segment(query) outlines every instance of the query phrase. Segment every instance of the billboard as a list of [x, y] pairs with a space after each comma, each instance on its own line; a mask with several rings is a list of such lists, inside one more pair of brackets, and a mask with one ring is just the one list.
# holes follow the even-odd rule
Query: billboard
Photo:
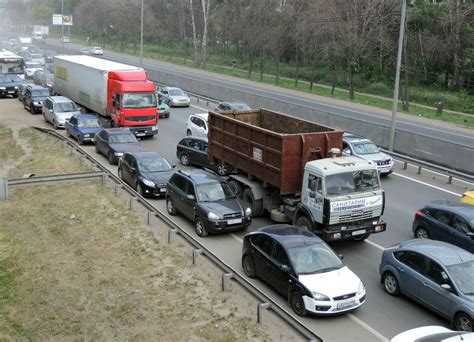
[[73, 24], [73, 19], [72, 15], [66, 15], [68, 14], [63, 15], [59, 14], [53, 14], [52, 17], [52, 23], [53, 25], [57, 25], [72, 26]]

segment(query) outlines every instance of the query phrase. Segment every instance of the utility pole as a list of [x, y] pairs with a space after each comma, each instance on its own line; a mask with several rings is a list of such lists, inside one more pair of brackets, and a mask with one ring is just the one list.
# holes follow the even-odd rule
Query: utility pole
[[406, 5], [407, 0], [402, 0], [402, 4], [400, 24], [399, 35], [398, 48], [396, 70], [396, 74], [394, 90], [393, 96], [392, 111], [392, 116], [390, 133], [389, 150], [393, 152], [395, 135], [396, 117], [398, 109], [399, 84], [400, 78], [400, 73], [402, 53], [403, 48], [404, 32], [405, 25]]
[[140, 66], [143, 67], [143, 30], [144, 12], [144, 0], [141, 0], [141, 19], [140, 38]]
[[64, 51], [64, 27], [63, 23], [64, 19], [64, 0], [61, 0], [61, 46], [63, 53]]

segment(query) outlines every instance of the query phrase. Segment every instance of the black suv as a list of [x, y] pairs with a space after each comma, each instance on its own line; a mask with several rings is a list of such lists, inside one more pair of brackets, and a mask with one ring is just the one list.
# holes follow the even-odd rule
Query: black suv
[[428, 204], [423, 208], [416, 212], [412, 228], [415, 238], [427, 238], [444, 241], [455, 245], [474, 253], [474, 206], [460, 203], [452, 203], [445, 201], [435, 201]]
[[38, 85], [32, 84], [26, 87], [23, 93], [23, 100], [24, 108], [29, 110], [32, 114], [41, 113], [42, 109], [42, 104], [45, 99], [51, 95], [48, 89]]
[[208, 158], [208, 138], [189, 136], [184, 138], [178, 143], [176, 151], [176, 155], [182, 165], [188, 166], [191, 165], [197, 165], [203, 167], [207, 167], [215, 170], [215, 165]]
[[167, 210], [170, 215], [174, 215], [178, 212], [189, 219], [194, 221], [195, 230], [198, 236], [204, 237], [211, 233], [232, 231], [239, 230], [246, 230], [251, 223], [252, 212], [247, 203], [237, 197], [223, 178], [217, 175], [200, 170], [194, 170], [186, 171], [178, 170], [170, 179], [166, 186], [166, 200]]

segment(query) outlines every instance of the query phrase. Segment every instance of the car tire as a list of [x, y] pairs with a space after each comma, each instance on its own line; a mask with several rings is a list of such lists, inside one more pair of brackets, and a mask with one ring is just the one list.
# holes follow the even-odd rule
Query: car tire
[[45, 114], [44, 115], [44, 111], [42, 114], [43, 116], [44, 122], [47, 123], [48, 121]]
[[80, 146], [84, 145], [84, 141], [82, 137], [82, 136], [79, 135], [78, 137], [78, 141], [79, 145], [82, 145]]
[[208, 236], [208, 233], [200, 217], [196, 217], [194, 223], [196, 234], [200, 237], [204, 237]]
[[53, 119], [53, 128], [56, 130], [59, 128], [55, 119]]
[[246, 276], [250, 278], [254, 278], [255, 276], [255, 266], [253, 260], [250, 256], [247, 255], [243, 257], [242, 263], [242, 267]]
[[295, 225], [304, 229], [308, 231], [312, 231], [312, 226], [310, 221], [304, 216], [300, 216], [295, 222]]
[[223, 161], [219, 161], [216, 165], [216, 169], [217, 173], [221, 176], [226, 176], [230, 173], [230, 169], [229, 165], [228, 165], [224, 162]]
[[100, 154], [100, 149], [99, 149], [97, 144], [95, 144], [95, 152], [98, 154]]
[[36, 114], [34, 107], [35, 106], [30, 105], [30, 112], [32, 115]]
[[453, 326], [455, 330], [460, 331], [465, 331], [472, 332], [473, 330], [473, 319], [468, 315], [464, 313], [458, 313], [455, 317], [453, 321]]
[[145, 197], [145, 193], [143, 188], [141, 184], [139, 183], [141, 182], [137, 182], [135, 188], [138, 193], [142, 196]]
[[186, 133], [187, 136], [192, 136], [192, 134], [191, 130], [188, 129]]
[[423, 227], [417, 227], [415, 230], [414, 234], [415, 238], [420, 239], [429, 239], [430, 237], [428, 231]]
[[382, 281], [385, 291], [389, 294], [393, 296], [396, 296], [400, 294], [400, 289], [398, 281], [394, 275], [394, 274], [390, 272], [386, 272], [383, 276]]
[[183, 152], [182, 154], [181, 152], [179, 159], [181, 164], [185, 166], [189, 166], [190, 164], [189, 158], [188, 154]]
[[293, 310], [297, 315], [302, 317], [306, 315], [307, 313], [304, 303], [304, 300], [302, 294], [298, 291], [293, 291], [290, 296], [290, 303]]
[[255, 199], [252, 191], [249, 187], [243, 191], [242, 198], [251, 208], [252, 212], [252, 217], [257, 217], [262, 215], [263, 211], [263, 203], [262, 199], [256, 200]]
[[66, 136], [69, 138], [73, 137], [71, 135], [71, 134], [67, 128], [66, 128], [65, 132], [66, 130]]
[[172, 216], [176, 215], [177, 213], [177, 211], [171, 198], [168, 197], [166, 200], [166, 205], [168, 214]]
[[109, 164], [114, 165], [115, 165], [115, 160], [114, 156], [112, 152], [109, 152], [107, 156]]
[[123, 172], [121, 167], [119, 167], [118, 170], [118, 176], [122, 181], [123, 179]]

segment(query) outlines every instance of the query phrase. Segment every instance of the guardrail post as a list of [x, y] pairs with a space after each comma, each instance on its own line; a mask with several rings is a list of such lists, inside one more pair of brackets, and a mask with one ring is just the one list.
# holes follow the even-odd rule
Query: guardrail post
[[6, 201], [8, 198], [8, 184], [7, 180], [1, 179], [0, 180], [0, 201]]
[[171, 244], [172, 240], [172, 235], [175, 235], [177, 233], [177, 229], [171, 228], [168, 231], [168, 244]]
[[203, 250], [201, 249], [193, 249], [192, 257], [192, 261], [193, 265], [197, 265], [196, 264], [197, 257], [203, 253]]
[[271, 304], [266, 302], [264, 303], [259, 303], [257, 307], [257, 323], [260, 324], [261, 324], [261, 315], [262, 315], [261, 311], [262, 309], [266, 310], [270, 308], [271, 306]]
[[418, 169], [417, 174], [421, 174], [421, 172], [422, 166], [418, 166]]
[[230, 278], [231, 280], [234, 276], [234, 274], [232, 273], [223, 273], [222, 276], [222, 292], [223, 290], [225, 292], [227, 289], [226, 283], [227, 284]]
[[404, 161], [403, 169], [407, 170], [405, 169], [407, 169], [408, 162], [406, 161]]
[[150, 220], [151, 212], [149, 211], [147, 211], [146, 222], [147, 225], [150, 225]]
[[207, 106], [209, 106], [209, 100], [207, 100], [206, 103]]
[[199, 98], [200, 100], [199, 96], [196, 96], [197, 100], [197, 103], [199, 103]]
[[132, 210], [132, 201], [136, 198], [134, 197], [130, 197], [129, 202], [129, 208], [127, 209]]
[[453, 176], [451, 175], [449, 175], [447, 184], [452, 184], [452, 182]]

